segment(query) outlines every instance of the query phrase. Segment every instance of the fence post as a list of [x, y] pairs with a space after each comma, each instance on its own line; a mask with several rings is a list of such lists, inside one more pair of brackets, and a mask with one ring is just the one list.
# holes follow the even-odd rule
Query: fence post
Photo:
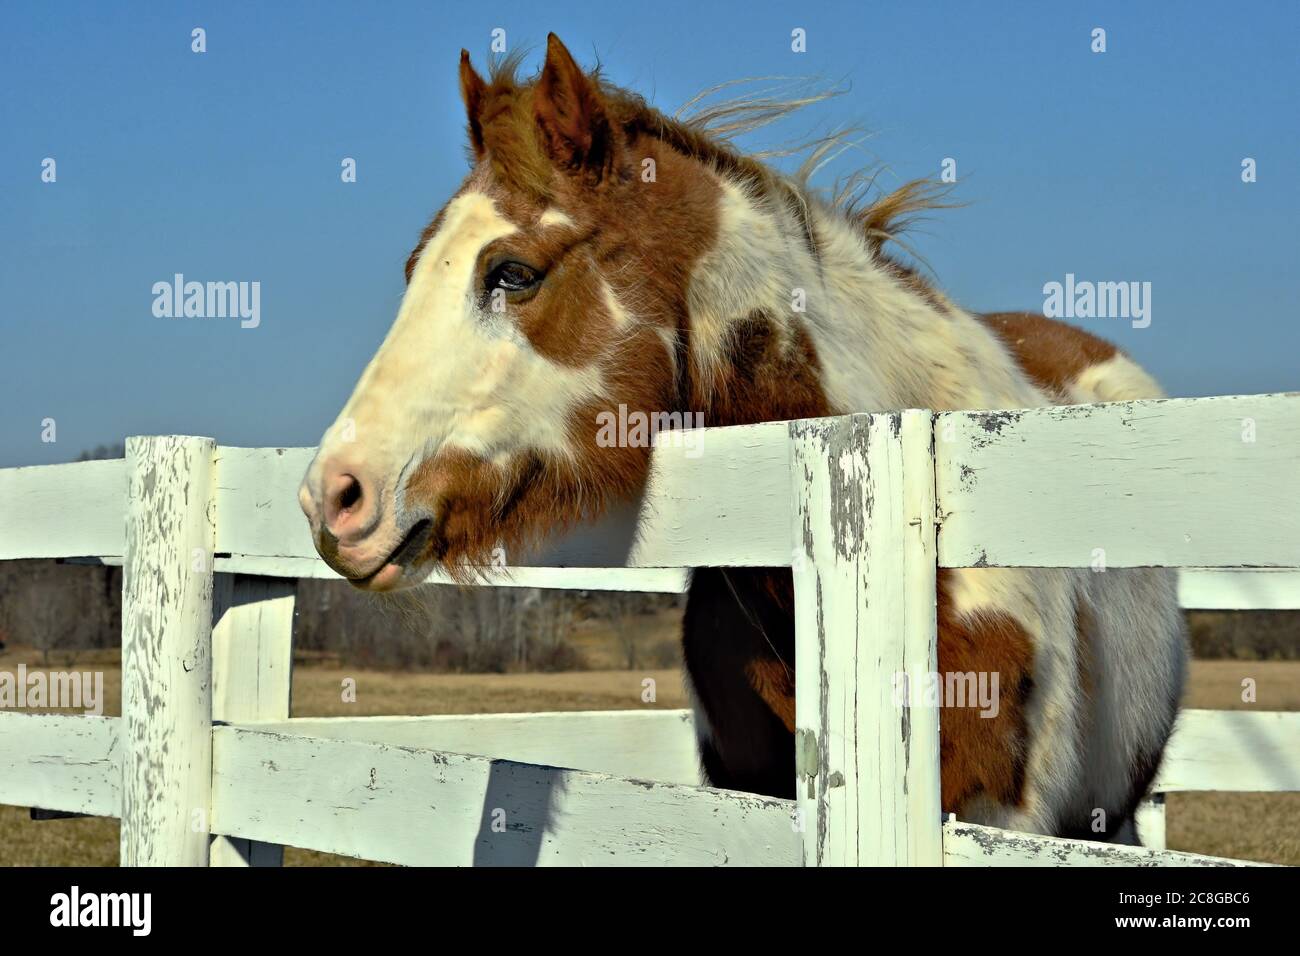
[[1153, 849], [1166, 849], [1166, 810], [1165, 795], [1161, 793], [1152, 793], [1139, 803], [1135, 811], [1134, 822], [1141, 845]]
[[128, 438], [126, 446], [128, 492], [124, 565], [122, 635], [122, 706], [123, 782], [120, 849], [121, 865], [206, 865], [208, 860], [212, 698], [211, 619], [215, 533], [213, 478], [215, 442], [207, 438], [160, 436]]
[[927, 411], [906, 411], [790, 423], [795, 548], [792, 557], [796, 607], [796, 735], [797, 809], [806, 865], [942, 865], [938, 709], [901, 706], [896, 697], [897, 675], [931, 673], [936, 670], [936, 554], [934, 493], [933, 416]]
[[[292, 628], [297, 580], [223, 573], [216, 575], [213, 614], [213, 719], [231, 723], [263, 720], [284, 720], [289, 718], [292, 665]], [[211, 842], [209, 861], [212, 866], [280, 866], [283, 862], [283, 849], [280, 845], [216, 835]]]

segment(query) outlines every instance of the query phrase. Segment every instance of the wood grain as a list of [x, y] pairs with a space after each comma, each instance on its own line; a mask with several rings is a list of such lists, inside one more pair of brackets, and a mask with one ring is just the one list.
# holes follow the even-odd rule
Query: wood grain
[[934, 481], [931, 415], [925, 411], [791, 423], [791, 470], [798, 498], [794, 514], [794, 534], [802, 547], [793, 564], [796, 607], [796, 726], [797, 797], [804, 829], [804, 860], [807, 865], [937, 865], [941, 862], [938, 709], [900, 706], [895, 697], [896, 677], [902, 674], [928, 674], [936, 669]]
[[732, 865], [797, 865], [800, 853], [789, 801], [476, 757], [354, 741], [259, 733], [231, 726], [214, 729], [214, 831], [391, 863], [415, 865]]
[[[254, 720], [287, 720], [290, 712], [292, 673], [292, 637], [296, 584], [292, 580], [222, 573], [215, 576], [213, 616], [213, 720], [229, 723]], [[215, 866], [281, 866], [283, 861], [282, 846], [215, 835], [210, 845], [209, 864]]]
[[128, 474], [122, 628], [122, 728], [123, 766], [121, 850], [122, 865], [207, 865], [211, 771], [213, 550], [215, 533], [212, 492], [214, 441], [203, 438], [168, 436], [127, 439]]
[[940, 565], [946, 567], [1094, 567], [1100, 558], [1107, 567], [1300, 567], [1300, 393], [1111, 403], [998, 412], [950, 412], [936, 416]]

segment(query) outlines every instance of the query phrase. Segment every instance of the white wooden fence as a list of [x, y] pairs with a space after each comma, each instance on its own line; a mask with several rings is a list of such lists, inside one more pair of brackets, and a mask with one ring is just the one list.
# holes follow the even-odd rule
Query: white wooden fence
[[403, 864], [625, 864], [1194, 865], [1230, 862], [1163, 850], [1162, 793], [1183, 790], [1300, 790], [1300, 714], [1185, 711], [1141, 821], [1147, 849], [1020, 835], [942, 817], [939, 801], [938, 710], [894, 706], [891, 676], [898, 671], [935, 671], [935, 579], [940, 567], [1014, 566], [1093, 567], [1101, 547], [1108, 567], [1183, 567], [1183, 603], [1204, 608], [1300, 608], [1300, 394], [1121, 403], [1008, 412], [889, 413], [705, 430], [690, 450], [661, 444], [641, 502], [519, 564], [501, 584], [675, 591], [690, 566], [792, 566], [797, 599], [797, 800], [787, 801], [700, 787], [690, 715], [683, 711], [362, 718], [289, 718], [293, 578], [332, 575], [315, 555], [294, 493], [311, 450], [218, 448], [209, 438], [131, 438], [124, 460], [0, 470], [0, 559], [90, 556], [124, 563], [121, 719], [0, 712], [0, 802], [121, 818], [121, 860], [131, 864], [276, 865], [283, 844]]

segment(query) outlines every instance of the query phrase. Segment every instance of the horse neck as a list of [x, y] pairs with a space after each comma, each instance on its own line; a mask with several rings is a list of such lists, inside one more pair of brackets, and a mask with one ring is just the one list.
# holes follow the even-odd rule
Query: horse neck
[[792, 186], [781, 196], [724, 181], [716, 241], [693, 272], [689, 289], [689, 405], [704, 412], [705, 424], [719, 425], [913, 407], [940, 409], [1019, 407], [1041, 403], [1041, 398], [991, 332], [976, 317], [960, 309], [914, 274], [878, 253], [843, 215], [818, 203], [803, 201]]

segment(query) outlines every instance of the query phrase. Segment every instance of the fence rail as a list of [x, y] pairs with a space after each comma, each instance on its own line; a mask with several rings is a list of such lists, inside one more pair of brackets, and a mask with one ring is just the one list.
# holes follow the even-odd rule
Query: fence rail
[[123, 863], [275, 864], [282, 843], [399, 863], [1066, 864], [1216, 865], [1234, 862], [1163, 851], [1161, 793], [1187, 789], [1300, 790], [1300, 715], [1184, 711], [1142, 822], [1153, 848], [1120, 847], [1005, 832], [942, 818], [938, 802], [938, 711], [893, 707], [887, 676], [935, 655], [935, 575], [940, 566], [1181, 567], [1185, 607], [1300, 607], [1300, 395], [1270, 395], [1081, 406], [1009, 412], [889, 413], [705, 430], [691, 449], [659, 446], [643, 499], [538, 554], [514, 556], [506, 585], [679, 591], [692, 566], [791, 566], [795, 574], [798, 656], [797, 697], [799, 798], [785, 801], [699, 787], [689, 715], [680, 712], [289, 719], [293, 577], [330, 575], [316, 557], [293, 493], [311, 452], [300, 449], [233, 449], [192, 437], [131, 439], [123, 461], [0, 470], [0, 495], [17, 505], [0, 514], [0, 558], [72, 558], [124, 563], [123, 717], [115, 719], [0, 713], [0, 802], [122, 818]]

